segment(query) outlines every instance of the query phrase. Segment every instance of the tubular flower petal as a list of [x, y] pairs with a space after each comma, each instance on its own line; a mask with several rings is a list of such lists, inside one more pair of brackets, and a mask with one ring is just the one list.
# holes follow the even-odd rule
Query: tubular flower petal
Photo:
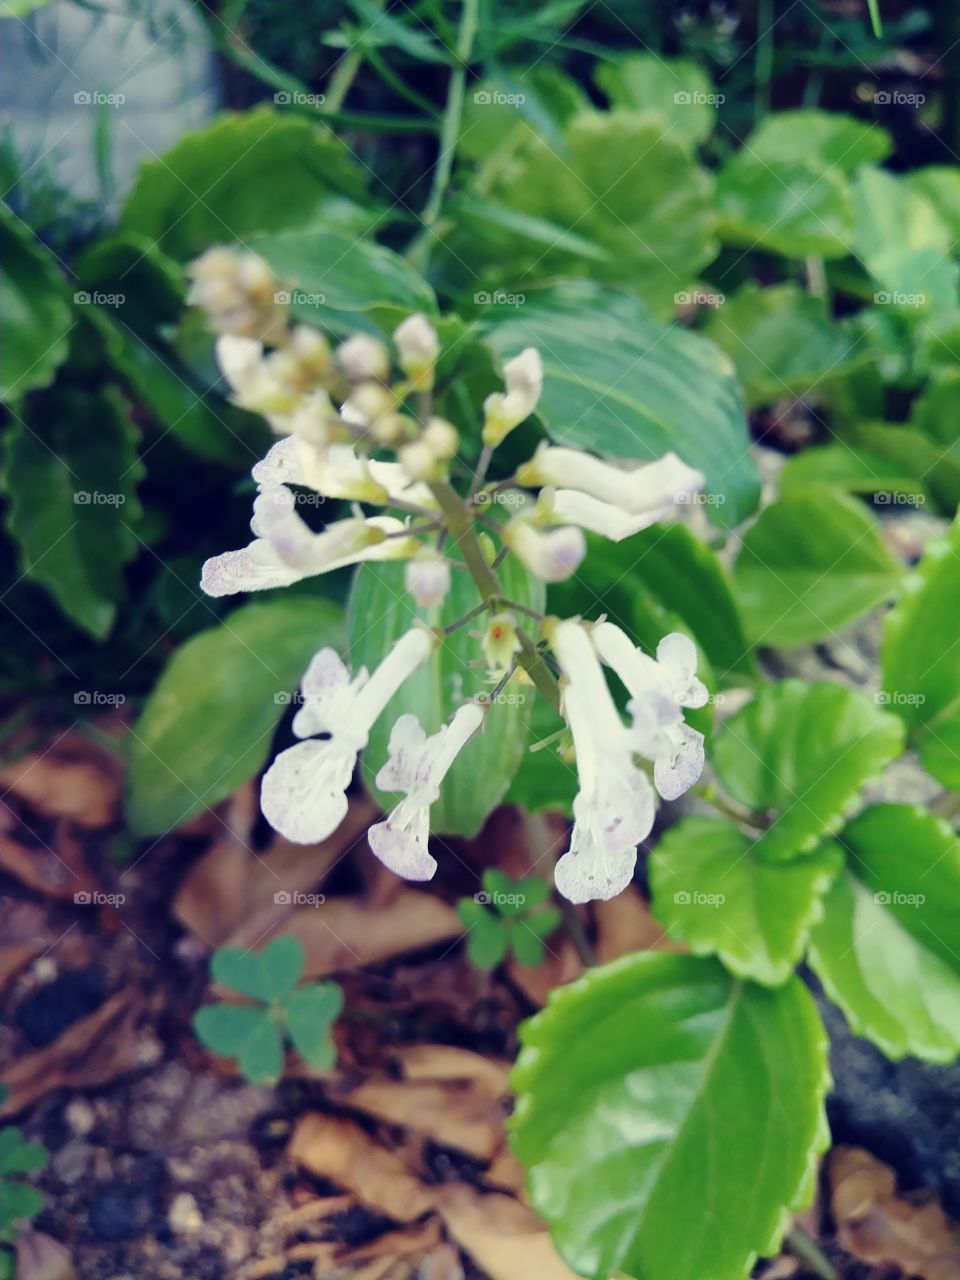
[[535, 411], [542, 392], [543, 374], [542, 362], [539, 352], [530, 346], [504, 365], [506, 393], [497, 392], [487, 396], [484, 403], [483, 443], [494, 447], [503, 441], [506, 435]]
[[613, 504], [575, 490], [547, 488], [541, 491], [537, 506], [537, 518], [545, 522], [578, 526], [617, 543], [631, 536], [670, 514], [670, 507], [634, 515]]
[[439, 607], [443, 602], [451, 585], [451, 572], [450, 567], [443, 555], [430, 546], [422, 546], [413, 558], [408, 561], [405, 572], [405, 586], [418, 606], [424, 608]]
[[503, 529], [503, 540], [535, 576], [546, 582], [562, 582], [574, 573], [586, 555], [586, 542], [582, 529], [568, 526], [544, 532], [536, 528], [531, 516], [520, 515], [512, 518]]
[[518, 469], [517, 480], [523, 486], [549, 485], [584, 493], [619, 508], [631, 515], [649, 517], [650, 523], [670, 513], [676, 503], [686, 502], [705, 483], [702, 473], [685, 465], [672, 451], [659, 460], [627, 470], [610, 464], [582, 451], [544, 444], [533, 457]]

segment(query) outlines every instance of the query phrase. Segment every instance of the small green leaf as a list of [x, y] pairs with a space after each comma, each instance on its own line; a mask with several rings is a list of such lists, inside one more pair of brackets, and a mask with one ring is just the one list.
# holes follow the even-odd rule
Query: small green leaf
[[296, 936], [283, 935], [273, 939], [258, 951], [248, 950], [238, 947], [226, 947], [217, 951], [212, 958], [211, 973], [217, 983], [266, 1003], [285, 1000], [302, 976], [305, 963], [304, 946]]
[[889, 132], [874, 123], [868, 123], [838, 112], [807, 109], [777, 111], [767, 116], [749, 137], [747, 147], [750, 153], [765, 162], [796, 161], [835, 169], [850, 175], [863, 164], [880, 164], [892, 150], [893, 142]]
[[542, 963], [545, 952], [545, 946], [541, 937], [529, 927], [527, 921], [522, 917], [515, 917], [507, 921], [506, 929], [509, 948], [518, 962], [524, 966], [535, 967]]
[[839, 1005], [855, 1033], [867, 1037], [892, 1058], [914, 1055], [945, 1064], [960, 1053], [960, 840], [946, 822], [918, 807], [885, 803], [866, 810], [842, 834], [850, 854], [848, 871], [838, 880], [826, 900], [826, 915], [812, 933], [810, 960], [829, 997]]
[[[667, 1280], [743, 1280], [757, 1255], [775, 1253], [790, 1210], [804, 1205], [813, 1193], [817, 1158], [829, 1139], [822, 1105], [828, 1082], [826, 1037], [809, 994], [796, 979], [775, 990], [733, 980], [718, 963], [690, 956], [640, 953], [592, 971], [577, 982], [554, 990], [546, 1009], [521, 1027], [522, 1050], [511, 1080], [518, 1102], [510, 1127], [512, 1146], [527, 1170], [532, 1204], [549, 1225], [562, 1256], [579, 1275], [597, 1278], [618, 1274]], [[697, 1230], [690, 1231], [690, 1204], [697, 1204]]]
[[711, 79], [698, 63], [684, 59], [665, 59], [656, 54], [630, 54], [599, 66], [594, 79], [615, 108], [657, 114], [671, 137], [693, 146], [705, 140], [714, 129], [717, 119], [717, 100]]
[[904, 721], [926, 767], [943, 785], [960, 790], [960, 645], [956, 642], [960, 629], [960, 518], [956, 520], [944, 539], [929, 543], [916, 570], [907, 580], [901, 598], [887, 618], [881, 654], [885, 703]]
[[503, 960], [507, 950], [508, 938], [506, 927], [500, 918], [475, 899], [464, 898], [458, 901], [457, 910], [467, 932], [467, 949], [469, 958], [474, 967], [481, 970], [492, 969]]
[[336, 1062], [336, 1048], [331, 1036], [331, 1025], [343, 1009], [343, 992], [335, 982], [305, 984], [294, 991], [286, 1001], [287, 1030], [294, 1047], [309, 1064], [319, 1070], [330, 1069]]
[[44, 1207], [45, 1199], [42, 1193], [32, 1186], [13, 1180], [0, 1179], [0, 1232], [5, 1232], [17, 1220], [34, 1218]]
[[765, 509], [745, 535], [733, 571], [748, 634], [758, 644], [786, 647], [804, 645], [827, 637], [894, 594], [902, 572], [886, 545], [875, 520], [862, 504], [835, 489], [813, 486], [788, 492]]
[[[490, 811], [501, 801], [521, 761], [525, 745], [525, 706], [534, 695], [531, 687], [511, 684], [486, 717], [483, 729], [462, 749], [442, 785], [440, 797], [431, 812], [431, 831], [475, 835]], [[387, 760], [390, 733], [400, 714], [415, 714], [428, 735], [436, 732], [463, 702], [490, 690], [485, 670], [470, 665], [478, 656], [478, 644], [465, 627], [446, 637], [429, 661], [407, 680], [374, 726], [360, 761], [365, 783], [384, 808], [391, 809], [399, 797], [377, 790], [375, 777]], [[462, 618], [481, 602], [469, 573], [454, 571], [449, 592], [440, 608], [418, 609], [405, 587], [402, 564], [362, 564], [354, 579], [348, 610], [351, 666], [374, 670], [393, 645], [419, 618], [430, 627], [444, 627]], [[506, 597], [541, 613], [545, 602], [543, 585], [531, 576], [515, 556], [509, 556], [498, 571]]]
[[0, 401], [19, 400], [29, 391], [48, 385], [68, 352], [68, 335], [72, 325], [71, 311], [66, 298], [65, 282], [51, 254], [36, 240], [25, 225], [4, 208], [0, 210], [0, 309], [4, 324], [4, 337], [0, 347]]
[[46, 1164], [49, 1154], [46, 1148], [39, 1142], [27, 1141], [19, 1128], [11, 1126], [0, 1129], [0, 1175], [19, 1174], [37, 1171]]
[[862, 788], [902, 751], [903, 729], [899, 721], [860, 693], [832, 683], [812, 684], [792, 679], [764, 686], [755, 698], [721, 725], [714, 740], [713, 762], [720, 780], [732, 796], [754, 812], [775, 814], [772, 824], [754, 843], [755, 856], [778, 861], [812, 853], [823, 836], [835, 833]]
[[250, 1083], [274, 1084], [279, 1080], [283, 1069], [283, 1047], [279, 1027], [267, 1008], [228, 1004], [215, 1004], [200, 1009], [194, 1017], [194, 1028], [202, 1043], [221, 1056], [236, 1057], [241, 1072]]
[[656, 845], [649, 864], [654, 914], [673, 939], [687, 943], [696, 955], [716, 954], [734, 974], [774, 986], [786, 981], [804, 954], [810, 928], [822, 915], [822, 899], [842, 866], [842, 851], [827, 841], [813, 853], [784, 864], [772, 863], [756, 856], [754, 842], [729, 822], [721, 819], [690, 817], [669, 828]]
[[764, 160], [754, 155], [748, 146], [735, 153], [720, 172], [717, 187], [717, 206], [720, 217], [720, 235], [724, 242], [747, 249], [762, 248], [791, 258], [815, 254], [830, 259], [847, 256], [853, 239], [854, 217], [849, 181], [836, 169], [793, 159]]
[[881, 289], [876, 300], [914, 317], [940, 306], [955, 307], [958, 267], [949, 260], [953, 245], [950, 231], [934, 204], [904, 179], [885, 170], [865, 166], [856, 176], [853, 187], [856, 215], [854, 250]]
[[[885, 441], [889, 441], [893, 453], [900, 437], [904, 437], [905, 428], [877, 424], [872, 427], [872, 437], [876, 448], [845, 440], [807, 448], [789, 458], [780, 475], [780, 489], [784, 494], [812, 486], [828, 485], [851, 493], [867, 495], [879, 493], [889, 501], [892, 495], [902, 498], [904, 505], [921, 505], [925, 500], [926, 489], [922, 476], [922, 461], [912, 462], [898, 456], [888, 456], [880, 451]], [[917, 433], [907, 432], [912, 437]]]
[[339, 608], [328, 601], [300, 596], [241, 606], [220, 625], [191, 638], [172, 656], [133, 730], [128, 816], [138, 834], [155, 834], [175, 828], [206, 807], [213, 806], [257, 772], [268, 754], [271, 736], [314, 652], [328, 644], [338, 645], [342, 619]]
[[33, 399], [26, 419], [7, 424], [3, 458], [3, 487], [8, 499], [7, 528], [20, 547], [24, 575], [47, 587], [72, 620], [96, 638], [103, 639], [110, 630], [125, 592], [124, 566], [135, 557], [140, 546], [136, 531], [142, 513], [135, 489], [145, 471], [136, 454], [139, 435], [130, 418], [128, 407], [119, 395], [109, 390], [96, 394], [52, 390]]

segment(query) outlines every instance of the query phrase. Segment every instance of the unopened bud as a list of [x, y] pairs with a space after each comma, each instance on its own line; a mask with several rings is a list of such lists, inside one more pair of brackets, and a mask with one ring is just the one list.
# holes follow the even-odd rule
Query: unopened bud
[[484, 655], [490, 672], [500, 674], [512, 665], [515, 655], [522, 649], [514, 616], [507, 611], [495, 615], [491, 618], [482, 642]]
[[288, 349], [294, 356], [305, 371], [317, 379], [327, 378], [333, 371], [333, 358], [329, 343], [323, 334], [312, 326], [300, 324], [296, 326], [292, 332]]
[[398, 326], [393, 335], [398, 351], [400, 364], [416, 391], [429, 391], [433, 388], [435, 367], [439, 352], [439, 341], [436, 331], [423, 314], [417, 313], [409, 317]]
[[359, 383], [372, 379], [384, 381], [389, 377], [390, 369], [389, 355], [384, 345], [376, 339], [366, 334], [358, 333], [346, 340], [337, 350], [337, 360], [343, 373], [351, 383]]
[[428, 445], [435, 457], [446, 460], [453, 458], [456, 454], [459, 447], [459, 436], [455, 427], [444, 419], [437, 417], [431, 417], [424, 430], [422, 440]]
[[441, 605], [450, 587], [451, 573], [449, 565], [441, 553], [432, 547], [422, 546], [413, 558], [407, 563], [405, 571], [405, 586], [419, 607], [432, 608]]

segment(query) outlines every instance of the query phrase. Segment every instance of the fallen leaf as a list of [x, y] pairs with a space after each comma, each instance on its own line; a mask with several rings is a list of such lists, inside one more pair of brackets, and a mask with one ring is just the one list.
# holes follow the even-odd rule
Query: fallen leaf
[[504, 1145], [489, 1166], [483, 1176], [484, 1182], [496, 1188], [509, 1190], [521, 1199], [525, 1200], [526, 1171], [509, 1146]]
[[0, 946], [0, 992], [4, 991], [11, 981], [19, 975], [40, 951], [40, 945], [22, 944]]
[[349, 1250], [342, 1255], [341, 1260], [352, 1264], [377, 1259], [394, 1260], [413, 1257], [419, 1261], [440, 1244], [440, 1225], [436, 1217], [430, 1217], [421, 1222], [415, 1222], [395, 1230], [391, 1230], [360, 1246]]
[[450, 1234], [492, 1280], [514, 1280], [528, 1275], [539, 1280], [576, 1280], [576, 1276], [560, 1258], [544, 1225], [532, 1212], [512, 1197], [496, 1193], [485, 1194], [463, 1184], [447, 1184], [437, 1189], [437, 1208]]
[[678, 951], [684, 949], [667, 939], [661, 927], [651, 914], [649, 905], [635, 886], [631, 886], [611, 900], [593, 902], [593, 913], [596, 926], [596, 939], [594, 948], [598, 962], [602, 964], [636, 951], [653, 949]]
[[398, 1221], [405, 1222], [421, 1216], [433, 1206], [433, 1196], [397, 1155], [383, 1147], [351, 1121], [311, 1111], [302, 1116], [296, 1125], [288, 1148], [290, 1157], [316, 1175], [329, 1180], [353, 1193], [363, 1203]]
[[139, 1066], [138, 1047], [135, 1026], [140, 1010], [140, 999], [134, 991], [126, 989], [118, 992], [93, 1013], [73, 1023], [51, 1044], [23, 1056], [6, 1069], [1, 1080], [9, 1087], [9, 1095], [0, 1106], [0, 1118], [16, 1114], [40, 1098], [59, 1088], [77, 1089], [103, 1084]]
[[464, 1274], [458, 1250], [446, 1242], [442, 1242], [434, 1248], [428, 1256], [424, 1258], [418, 1273], [417, 1280], [464, 1280]]
[[513, 1065], [509, 1061], [491, 1058], [456, 1046], [431, 1044], [419, 1044], [400, 1047], [395, 1054], [404, 1076], [407, 1080], [428, 1080], [469, 1081], [487, 1096], [496, 1099], [506, 1096], [509, 1090], [509, 1075]]
[[501, 1105], [475, 1090], [470, 1081], [415, 1081], [369, 1080], [352, 1090], [344, 1099], [350, 1106], [393, 1124], [402, 1126], [429, 1137], [438, 1143], [462, 1150], [483, 1160], [490, 1160], [505, 1141], [503, 1125], [505, 1114]]
[[27, 846], [7, 833], [0, 833], [0, 868], [17, 879], [27, 887], [47, 897], [62, 901], [73, 901], [77, 893], [91, 894], [101, 887], [87, 863], [80, 844], [65, 823], [61, 823], [55, 837], [55, 847], [40, 841]]
[[18, 1280], [78, 1280], [70, 1253], [66, 1247], [47, 1235], [28, 1229], [19, 1232], [15, 1242], [17, 1262], [15, 1274]]
[[30, 752], [0, 771], [0, 788], [10, 792], [41, 814], [52, 817], [67, 818], [84, 828], [97, 828], [110, 825], [116, 817], [121, 782], [119, 767], [89, 744], [64, 735], [42, 752]]
[[571, 941], [563, 933], [558, 933], [547, 942], [544, 959], [540, 965], [533, 967], [521, 965], [512, 957], [507, 963], [506, 968], [508, 976], [534, 1005], [542, 1008], [553, 988], [572, 982], [583, 974], [584, 966]]
[[855, 1257], [869, 1263], [896, 1265], [906, 1275], [924, 1280], [960, 1280], [960, 1224], [950, 1221], [936, 1200], [897, 1195], [894, 1171], [863, 1149], [839, 1145], [832, 1153], [828, 1165], [831, 1188], [831, 1206], [840, 1245]]

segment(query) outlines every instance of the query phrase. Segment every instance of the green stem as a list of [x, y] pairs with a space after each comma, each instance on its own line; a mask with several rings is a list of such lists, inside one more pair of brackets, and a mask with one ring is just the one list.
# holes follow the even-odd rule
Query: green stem
[[595, 967], [598, 963], [596, 955], [587, 938], [584, 928], [573, 903], [566, 899], [561, 897], [560, 902], [561, 909], [567, 934], [585, 968]]
[[702, 783], [696, 785], [690, 790], [690, 794], [696, 795], [706, 803], [739, 825], [746, 826], [758, 831], [764, 830], [768, 824], [763, 820], [761, 816], [748, 811], [738, 809], [723, 798], [712, 783]]
[[786, 1233], [786, 1242], [791, 1251], [811, 1270], [824, 1280], [839, 1280], [837, 1272], [816, 1241], [804, 1228], [795, 1223]]
[[453, 158], [461, 127], [467, 71], [478, 23], [479, 0], [462, 0], [462, 8], [455, 53], [457, 64], [451, 71], [446, 105], [440, 132], [438, 153], [429, 195], [421, 217], [423, 228], [408, 250], [408, 260], [421, 272], [425, 270], [430, 258], [430, 243], [434, 233], [434, 225], [438, 220], [452, 171]]
[[331, 114], [339, 111], [363, 62], [364, 52], [361, 46], [357, 45], [343, 56], [336, 65], [331, 75], [321, 110], [323, 114]]

